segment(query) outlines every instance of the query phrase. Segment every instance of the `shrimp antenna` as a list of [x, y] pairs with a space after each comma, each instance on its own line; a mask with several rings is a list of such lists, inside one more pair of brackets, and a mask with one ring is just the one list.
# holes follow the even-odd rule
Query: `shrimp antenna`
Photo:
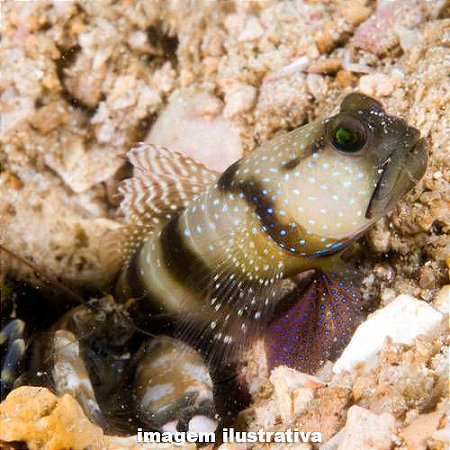
[[17, 260], [32, 270], [35, 276], [47, 283], [51, 284], [66, 295], [71, 299], [78, 304], [85, 304], [86, 300], [74, 291], [64, 284], [56, 279], [54, 276], [50, 276], [47, 272], [39, 268], [29, 260], [17, 254], [0, 243], [0, 254], [2, 251], [11, 257]]

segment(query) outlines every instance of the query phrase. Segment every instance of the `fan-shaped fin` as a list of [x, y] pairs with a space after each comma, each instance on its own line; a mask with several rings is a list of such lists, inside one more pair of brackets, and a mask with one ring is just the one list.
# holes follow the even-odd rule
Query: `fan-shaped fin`
[[106, 234], [99, 248], [99, 255], [105, 270], [105, 276], [110, 277], [115, 274], [122, 264], [126, 263], [145, 239], [155, 228], [159, 228], [177, 214], [202, 192], [216, 181], [219, 174], [196, 162], [192, 159], [179, 153], [157, 145], [140, 143], [126, 154], [127, 160], [134, 166], [134, 177], [123, 181], [119, 188], [119, 192], [123, 197], [120, 207], [124, 214], [126, 222], [125, 226]]
[[283, 299], [284, 307], [283, 311], [279, 312], [269, 326], [265, 334], [265, 343], [269, 366], [285, 365], [309, 373], [314, 373], [326, 360], [335, 360], [348, 343], [356, 328], [365, 316], [367, 307], [361, 298], [358, 279], [358, 273], [346, 270], [339, 273], [320, 274], [307, 290], [302, 292], [296, 291], [289, 295], [290, 299]]
[[127, 159], [135, 167], [134, 177], [124, 181], [118, 190], [123, 196], [121, 207], [129, 223], [150, 228], [156, 227], [170, 219], [182, 209], [200, 193], [217, 180], [218, 174], [190, 158], [179, 153], [160, 146], [149, 144], [142, 144], [127, 152]]

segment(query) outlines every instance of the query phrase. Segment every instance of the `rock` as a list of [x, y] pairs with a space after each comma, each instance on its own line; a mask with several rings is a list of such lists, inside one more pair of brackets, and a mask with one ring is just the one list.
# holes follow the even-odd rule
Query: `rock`
[[325, 60], [320, 60], [314, 61], [308, 66], [307, 72], [311, 73], [320, 74], [333, 74], [338, 72], [342, 67], [342, 58], [329, 58]]
[[358, 25], [368, 18], [370, 13], [370, 9], [362, 4], [354, 1], [343, 3], [343, 7], [341, 11], [343, 17], [345, 21], [354, 26]]
[[0, 99], [2, 104], [2, 121], [1, 125], [2, 129], [2, 133], [6, 133], [8, 131], [12, 131], [22, 123], [26, 119], [32, 116], [35, 110], [33, 101], [29, 98], [24, 98], [19, 95], [12, 89], [5, 89], [3, 93], [0, 95]]
[[[250, 420], [245, 420], [248, 431], [269, 430], [276, 430], [294, 429], [321, 432], [323, 441], [330, 439], [343, 425], [346, 408], [350, 398], [350, 390], [339, 386], [326, 386], [316, 378], [282, 366], [273, 370], [271, 379], [274, 383], [271, 398], [258, 401], [257, 406], [245, 411]], [[310, 399], [310, 393], [306, 393], [309, 388], [313, 395]], [[292, 386], [298, 386], [292, 390]]]
[[330, 52], [332, 49], [335, 43], [335, 41], [331, 35], [327, 30], [323, 31], [317, 35], [315, 42], [317, 49], [320, 54], [324, 54]]
[[336, 83], [339, 87], [346, 87], [350, 86], [354, 83], [355, 83], [357, 79], [355, 75], [354, 75], [350, 72], [346, 70], [339, 70], [336, 75], [335, 79]]
[[[260, 428], [267, 429], [272, 429], [279, 417], [279, 411], [276, 410], [277, 406], [274, 401], [271, 399], [267, 400], [259, 401], [255, 407], [254, 407], [252, 412], [254, 416], [254, 422], [258, 425], [251, 428], [257, 430]], [[249, 413], [251, 411], [245, 411]]]
[[416, 30], [411, 30], [403, 27], [399, 27], [398, 29], [399, 43], [403, 51], [406, 52], [412, 51], [413, 49], [417, 47], [420, 37], [420, 33]]
[[100, 428], [92, 424], [85, 416], [80, 406], [72, 396], [68, 395], [58, 398], [45, 388], [31, 387], [21, 387], [12, 391], [0, 406], [0, 441], [7, 442], [25, 442], [30, 450], [62, 450], [70, 448], [74, 450], [82, 450], [88, 448], [95, 450], [104, 448], [103, 433]]
[[151, 53], [151, 50], [148, 39], [148, 36], [146, 32], [141, 30], [139, 30], [131, 33], [128, 39], [128, 43], [133, 50], [144, 53]]
[[312, 430], [321, 432], [323, 441], [327, 441], [342, 427], [345, 415], [346, 407], [349, 402], [350, 393], [349, 390], [338, 386], [318, 388], [315, 392], [314, 399], [309, 403], [307, 411], [297, 417], [295, 421], [295, 427], [301, 430]]
[[57, 102], [52, 102], [38, 109], [29, 119], [30, 124], [42, 134], [46, 134], [69, 121], [70, 115], [65, 104], [61, 101], [55, 101]]
[[269, 369], [268, 367], [264, 341], [262, 338], [255, 341], [248, 353], [245, 357], [248, 362], [246, 366], [241, 369], [250, 395], [254, 395], [261, 391], [266, 384], [269, 377]]
[[359, 81], [359, 89], [361, 92], [370, 96], [381, 97], [387, 96], [391, 95], [399, 81], [395, 76], [389, 76], [379, 73], [362, 76]]
[[425, 450], [428, 448], [427, 441], [431, 439], [434, 432], [438, 430], [439, 424], [443, 415], [439, 410], [434, 412], [420, 415], [416, 418], [406, 427], [399, 433], [407, 445], [408, 450]]
[[377, 450], [390, 450], [394, 435], [395, 419], [391, 414], [387, 414], [377, 415], [354, 404], [348, 411], [346, 424], [343, 429], [321, 447], [320, 450], [360, 450], [364, 449]]
[[65, 86], [67, 90], [75, 99], [80, 101], [85, 106], [89, 108], [95, 108], [102, 95], [101, 89], [103, 81], [103, 73], [97, 74], [87, 73], [86, 75], [80, 74], [78, 76], [68, 77], [65, 80]]
[[45, 155], [45, 163], [58, 174], [68, 187], [76, 193], [81, 193], [86, 191], [99, 183], [107, 180], [114, 176], [114, 175], [124, 163], [123, 159], [118, 157], [113, 148], [105, 145], [97, 145], [87, 148], [87, 144], [80, 137], [75, 136], [67, 142], [60, 153], [49, 153]]
[[323, 76], [318, 74], [312, 73], [308, 73], [306, 79], [306, 83], [308, 90], [316, 99], [320, 99], [324, 97], [327, 91], [327, 85], [325, 80]]
[[392, 0], [394, 1], [384, 2], [371, 17], [360, 25], [356, 30], [351, 43], [356, 47], [363, 49], [376, 55], [382, 55], [397, 44], [398, 40], [398, 28], [402, 27], [410, 29], [421, 23], [425, 18], [422, 0]]
[[254, 411], [259, 428], [270, 429], [274, 427], [277, 418], [281, 418], [283, 425], [289, 426], [296, 417], [305, 411], [308, 404], [314, 397], [314, 391], [325, 384], [319, 379], [287, 367], [281, 366], [274, 369], [270, 376], [270, 381], [273, 393], [270, 399], [259, 403], [257, 408]]
[[275, 132], [284, 127], [293, 127], [304, 121], [307, 116], [307, 110], [310, 100], [310, 96], [306, 82], [305, 76], [302, 72], [304, 65], [299, 58], [297, 66], [291, 65], [286, 67], [277, 73], [273, 74], [264, 81], [260, 89], [260, 93], [255, 112], [255, 133], [261, 141], [271, 138]]
[[372, 314], [364, 323], [359, 326], [349, 344], [333, 367], [333, 372], [338, 373], [352, 368], [357, 362], [364, 362], [369, 366], [374, 362], [376, 354], [381, 350], [387, 337], [391, 338], [394, 343], [407, 344], [413, 343], [414, 339], [420, 335], [434, 336], [438, 334], [443, 315], [426, 303], [408, 295], [399, 295], [392, 303]]
[[250, 85], [243, 85], [238, 87], [238, 88], [226, 93], [225, 97], [225, 101], [224, 116], [228, 118], [242, 113], [248, 111], [254, 107], [256, 100], [257, 96], [257, 92], [256, 88]]
[[307, 404], [311, 401], [314, 396], [314, 390], [325, 385], [323, 382], [317, 378], [286, 367], [281, 366], [274, 369], [271, 374], [270, 378], [274, 391], [274, 397], [277, 407], [277, 411], [281, 417], [283, 422], [287, 424], [299, 414], [305, 411]]
[[[117, 436], [105, 436], [101, 428], [89, 422], [78, 402], [68, 393], [59, 399], [46, 388], [23, 386], [12, 391], [0, 406], [0, 443], [24, 442], [30, 450], [87, 450], [170, 450], [174, 448], [173, 444], [144, 444], [136, 442], [136, 436], [123, 437]], [[180, 444], [175, 447], [181, 450], [194, 450], [198, 447], [194, 444]]]
[[266, 444], [270, 447], [270, 450], [311, 450], [312, 448], [310, 444], [308, 443], [279, 443], [271, 442], [270, 444]]
[[249, 449], [249, 444], [241, 443], [225, 443], [227, 444], [223, 444], [217, 449], [220, 450], [245, 450]]
[[443, 445], [440, 447], [437, 446], [436, 448], [440, 448], [444, 449], [447, 444], [448, 446], [448, 442], [450, 434], [450, 427], [448, 424], [447, 427], [438, 430], [433, 433], [432, 438], [435, 441], [437, 441]]
[[174, 96], [156, 121], [147, 137], [146, 142], [165, 146], [188, 156], [212, 169], [222, 172], [231, 164], [242, 157], [243, 152], [239, 133], [236, 127], [221, 114], [221, 102], [211, 94], [204, 92], [181, 92]]
[[450, 290], [450, 285], [444, 285], [440, 290], [436, 296], [435, 300], [433, 302], [434, 307], [444, 315], [448, 315], [449, 313]]
[[310, 60], [308, 56], [303, 55], [298, 58], [274, 72], [270, 73], [266, 78], [265, 83], [278, 80], [284, 77], [288, 77], [296, 73], [305, 72], [310, 64]]
[[239, 34], [238, 38], [238, 42], [254, 41], [262, 36], [264, 32], [264, 29], [258, 19], [254, 17], [250, 17], [245, 24], [244, 27]]

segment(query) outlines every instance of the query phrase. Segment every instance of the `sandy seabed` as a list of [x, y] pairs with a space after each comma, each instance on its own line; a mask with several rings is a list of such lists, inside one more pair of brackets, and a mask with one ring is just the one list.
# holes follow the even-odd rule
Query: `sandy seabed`
[[[323, 449], [445, 449], [449, 431], [443, 430], [447, 415], [448, 357], [447, 337], [449, 284], [450, 106], [449, 70], [450, 22], [446, 0], [370, 1], [130, 1], [40, 1], [22, 2], [1, 2], [1, 68], [0, 231], [2, 244], [77, 290], [99, 291], [106, 286], [97, 249], [103, 234], [121, 224], [115, 194], [118, 182], [130, 173], [120, 156], [140, 140], [181, 146], [186, 152], [218, 170], [271, 137], [334, 111], [347, 92], [359, 91], [379, 99], [390, 114], [402, 116], [425, 136], [431, 158], [422, 182], [364, 237], [355, 250], [363, 253], [366, 292], [379, 299], [379, 313], [395, 328], [402, 315], [420, 311], [417, 329], [409, 329], [407, 341], [383, 341], [372, 361], [358, 364], [342, 363], [343, 370], [333, 372], [331, 362], [315, 378], [283, 367], [268, 374], [258, 344], [252, 351], [246, 373], [255, 402], [237, 418], [246, 430], [283, 430], [294, 428], [320, 431], [324, 438]], [[87, 421], [77, 403], [69, 395], [58, 399], [46, 390], [25, 387], [14, 391], [1, 406], [0, 440], [26, 442], [31, 449], [96, 448], [132, 448], [133, 440], [103, 436], [102, 431]], [[1, 281], [12, 279], [36, 280], [27, 267], [1, 253]], [[192, 144], [197, 124], [207, 131]], [[293, 448], [319, 448], [318, 444], [308, 443]], [[283, 444], [271, 444], [273, 448], [290, 448]], [[169, 126], [175, 118], [178, 128]], [[378, 320], [371, 316], [366, 325]], [[72, 423], [72, 432], [63, 426]]]

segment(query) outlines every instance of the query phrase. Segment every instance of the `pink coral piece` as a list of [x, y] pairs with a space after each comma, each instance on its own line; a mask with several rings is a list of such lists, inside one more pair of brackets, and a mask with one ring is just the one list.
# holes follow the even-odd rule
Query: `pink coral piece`
[[398, 27], [412, 28], [424, 21], [423, 0], [396, 0], [386, 2], [371, 16], [356, 29], [352, 42], [353, 46], [370, 52], [377, 55], [381, 55], [396, 45], [398, 41]]

